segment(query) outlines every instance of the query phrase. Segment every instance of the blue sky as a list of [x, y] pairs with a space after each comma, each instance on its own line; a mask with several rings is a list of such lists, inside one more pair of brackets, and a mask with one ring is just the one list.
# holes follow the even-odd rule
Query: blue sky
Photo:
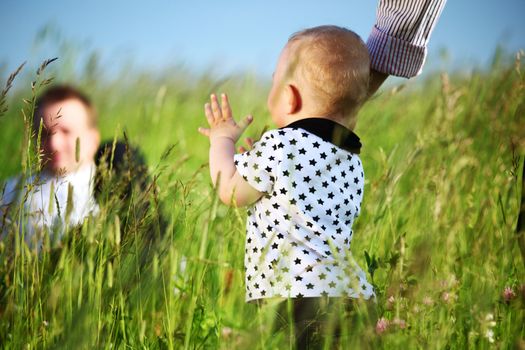
[[[97, 0], [78, 2], [59, 0], [42, 1], [2, 0], [0, 4], [0, 62], [7, 71], [13, 71], [23, 60], [36, 67], [43, 59], [65, 55], [59, 44], [65, 40], [87, 51], [95, 49], [100, 52], [103, 64], [111, 69], [117, 69], [126, 61], [150, 68], [161, 68], [168, 64], [184, 64], [196, 71], [210, 68], [223, 74], [238, 70], [247, 70], [263, 75], [271, 75], [280, 50], [290, 34], [303, 28], [323, 24], [335, 24], [349, 27], [366, 39], [374, 22], [377, 2], [373, 0], [299, 0], [205, 1], [153, 0], [149, 1]], [[444, 65], [438, 58], [442, 49], [446, 48], [449, 54], [448, 65], [452, 67], [466, 67], [488, 63], [498, 43], [512, 52], [525, 47], [525, 0], [449, 0], [435, 31], [429, 47], [429, 67]], [[44, 27], [48, 30], [45, 42], [36, 39]]]

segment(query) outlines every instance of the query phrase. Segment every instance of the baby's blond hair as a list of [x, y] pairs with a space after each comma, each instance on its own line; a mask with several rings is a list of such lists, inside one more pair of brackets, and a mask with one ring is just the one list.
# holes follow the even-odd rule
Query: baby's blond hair
[[361, 105], [366, 99], [369, 81], [369, 57], [367, 47], [358, 35], [352, 31], [338, 26], [320, 26], [297, 32], [291, 36], [287, 45], [290, 50], [291, 58], [287, 74], [304, 80], [308, 86], [318, 108], [318, 112], [323, 115], [340, 115], [345, 123], [354, 124], [349, 119], [355, 115]]

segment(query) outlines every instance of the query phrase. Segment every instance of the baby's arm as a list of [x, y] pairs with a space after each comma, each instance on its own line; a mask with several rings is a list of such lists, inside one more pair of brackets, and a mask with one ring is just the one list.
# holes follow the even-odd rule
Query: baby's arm
[[199, 132], [208, 137], [210, 141], [209, 162], [211, 179], [218, 191], [219, 197], [224, 204], [231, 205], [242, 206], [250, 204], [260, 198], [263, 194], [255, 189], [247, 183], [237, 171], [234, 162], [235, 148], [235, 144], [252, 120], [251, 116], [246, 117], [245, 119], [238, 123], [234, 121], [228, 99], [225, 93], [221, 95], [222, 103], [222, 107], [219, 103], [215, 94], [211, 94], [211, 103], [205, 103], [205, 113], [210, 129], [199, 128]]

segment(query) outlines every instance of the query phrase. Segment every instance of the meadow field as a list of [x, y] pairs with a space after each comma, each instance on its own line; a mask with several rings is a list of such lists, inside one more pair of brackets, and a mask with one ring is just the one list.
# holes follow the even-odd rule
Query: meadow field
[[[1, 102], [0, 129], [0, 183], [19, 173], [31, 174], [37, 171], [39, 160], [28, 128], [35, 97], [51, 80], [72, 82], [91, 95], [100, 115], [99, 124], [103, 139], [126, 138], [141, 149], [146, 158], [150, 182], [146, 190], [135, 188], [131, 199], [119, 200], [119, 182], [134, 179], [133, 169], [126, 171], [123, 180], [108, 177], [99, 215], [70, 230], [60, 243], [46, 238], [39, 252], [26, 246], [20, 236], [23, 229], [11, 228], [0, 244], [0, 344], [3, 349], [70, 349], [290, 349], [287, 331], [276, 332], [273, 326], [276, 305], [261, 307], [244, 302], [244, 269], [245, 209], [228, 208], [218, 201], [207, 174], [208, 140], [196, 131], [206, 123], [202, 109], [211, 92], [228, 92], [237, 119], [250, 113], [256, 118], [246, 135], [256, 139], [271, 123], [265, 107], [269, 81], [241, 73], [226, 77], [211, 72], [193, 73], [177, 66], [156, 70], [123, 69], [120, 74], [104, 75], [104, 68], [89, 59], [84, 70], [68, 71], [59, 59], [36, 73], [24, 67]], [[495, 54], [493, 65], [464, 72], [437, 73], [382, 90], [362, 108], [356, 130], [364, 145], [361, 153], [366, 179], [362, 212], [354, 226], [353, 255], [376, 287], [378, 320], [366, 327], [364, 312], [344, 327], [340, 349], [379, 349], [525, 349], [525, 237], [516, 233], [525, 140], [525, 57]], [[3, 72], [2, 89], [11, 73]], [[24, 210], [18, 211], [18, 222], [23, 222]]]

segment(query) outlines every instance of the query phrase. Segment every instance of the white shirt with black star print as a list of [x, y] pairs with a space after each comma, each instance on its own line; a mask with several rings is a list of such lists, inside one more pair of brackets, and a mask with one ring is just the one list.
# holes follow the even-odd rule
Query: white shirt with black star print
[[[374, 295], [372, 286], [367, 282], [365, 274], [352, 258], [350, 250], [353, 235], [352, 226], [354, 219], [358, 216], [363, 193], [364, 177], [362, 165], [358, 155], [335, 145], [332, 141], [336, 130], [344, 128], [327, 119], [311, 118], [296, 122], [282, 129], [267, 131], [250, 151], [235, 155], [235, 164], [240, 175], [252, 186], [265, 195], [248, 209], [247, 232], [245, 249], [246, 301], [274, 297], [347, 297], [368, 299]], [[361, 144], [355, 134], [345, 129], [350, 135], [350, 145], [359, 150]]]

